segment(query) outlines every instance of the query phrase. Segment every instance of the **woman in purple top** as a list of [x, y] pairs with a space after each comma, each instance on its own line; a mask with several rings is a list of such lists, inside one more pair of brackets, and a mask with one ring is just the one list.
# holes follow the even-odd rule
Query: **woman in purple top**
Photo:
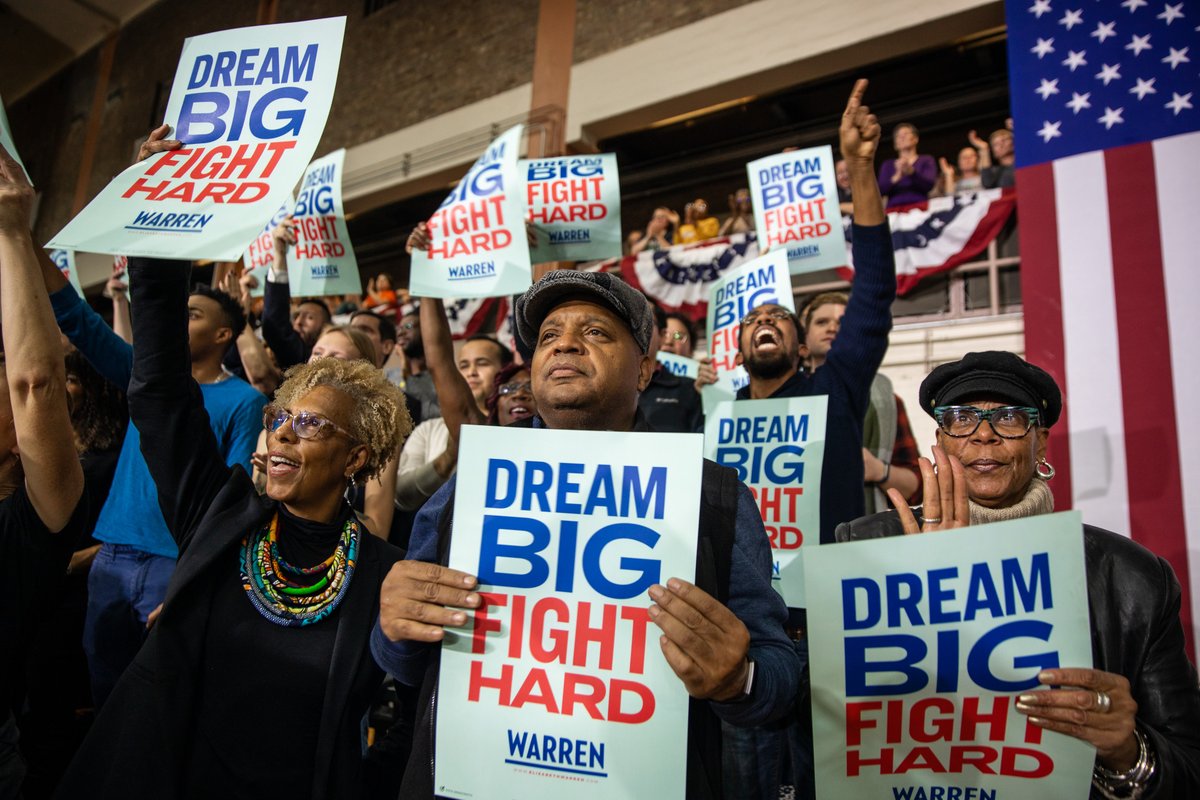
[[887, 197], [888, 210], [901, 206], [925, 201], [936, 183], [938, 175], [937, 164], [931, 155], [917, 155], [919, 135], [915, 126], [910, 123], [900, 123], [893, 131], [893, 143], [899, 157], [884, 161], [880, 169], [878, 181], [881, 194]]

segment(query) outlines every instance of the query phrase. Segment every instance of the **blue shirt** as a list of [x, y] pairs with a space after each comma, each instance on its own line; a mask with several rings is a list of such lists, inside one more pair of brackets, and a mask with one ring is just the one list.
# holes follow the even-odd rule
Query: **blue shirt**
[[[739, 482], [736, 515], [736, 527], [730, 565], [728, 607], [745, 625], [750, 635], [749, 658], [756, 662], [752, 696], [744, 702], [710, 704], [715, 713], [729, 723], [742, 726], [760, 725], [791, 710], [803, 666], [784, 630], [787, 610], [781, 597], [771, 586], [773, 563], [768, 541], [758, 508], [749, 489]], [[391, 642], [377, 623], [371, 635], [371, 651], [377, 663], [398, 680], [411, 686], [420, 685], [430, 644], [407, 641]], [[437, 562], [438, 521], [445, 511], [456, 484], [455, 475], [425, 503], [415, 520], [407, 560]], [[535, 427], [541, 427], [539, 418], [535, 418]]]
[[[178, 549], [168, 530], [159, 506], [156, 487], [140, 451], [140, 434], [131, 422], [127, 428], [109, 494], [100, 512], [93, 536], [103, 542], [131, 546], [148, 553], [174, 558], [178, 556]], [[200, 386], [212, 430], [227, 464], [241, 465], [248, 470], [262, 424], [262, 410], [267, 398], [241, 379], [232, 376], [223, 381]], [[120, 338], [78, 295], [73, 287], [67, 286], [51, 295], [51, 301], [60, 329], [100, 374], [123, 390], [128, 387], [132, 369], [132, 346]]]

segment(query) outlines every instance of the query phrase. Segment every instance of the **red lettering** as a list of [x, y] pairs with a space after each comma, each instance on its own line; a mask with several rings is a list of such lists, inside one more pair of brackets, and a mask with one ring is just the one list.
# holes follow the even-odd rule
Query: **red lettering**
[[[920, 700], [914, 703], [909, 720], [909, 734], [914, 741], [921, 742], [950, 741], [953, 736], [954, 720], [953, 715], [955, 708], [953, 701], [946, 698], [933, 697]], [[931, 729], [928, 711], [932, 710], [948, 715], [935, 719]]]
[[474, 614], [472, 640], [472, 653], [481, 654], [486, 651], [485, 640], [486, 635], [489, 631], [498, 633], [502, 630], [500, 621], [489, 615], [489, 608], [494, 607], [501, 607], [507, 605], [507, 595], [492, 593], [479, 592], [481, 599], [480, 605]]
[[[604, 716], [600, 709], [600, 704], [606, 693], [606, 686], [601, 679], [588, 675], [572, 673], [566, 673], [564, 680], [562, 711], [564, 715], [574, 715], [575, 705], [581, 705], [593, 719], [603, 720]], [[591, 690], [585, 695], [581, 690], [586, 688]]]
[[513, 700], [513, 706], [519, 708], [529, 703], [543, 705], [548, 713], [560, 713], [546, 672], [539, 668], [534, 668], [529, 673]]
[[[1039, 778], [1048, 776], [1053, 772], [1054, 766], [1053, 762], [1048, 755], [1040, 751], [1026, 748], [1004, 747], [1001, 753], [1001, 761], [1000, 774], [1008, 776], [1027, 778]], [[1031, 759], [1034, 763], [1031, 767], [1024, 769], [1019, 769], [1017, 763], [1018, 758]]]
[[858, 776], [864, 767], [878, 766], [881, 774], [893, 774], [894, 750], [890, 748], [885, 748], [880, 751], [878, 759], [865, 758], [858, 750], [851, 750], [846, 752], [846, 775], [850, 777]]
[[593, 627], [589, 624], [590, 620], [591, 603], [580, 602], [577, 616], [572, 664], [578, 667], [587, 666], [588, 646], [592, 643], [599, 645], [599, 658], [598, 665], [600, 669], [612, 670], [614, 642], [616, 636], [617, 608], [612, 604], [602, 605], [602, 621], [600, 627]]
[[877, 728], [876, 719], [864, 717], [864, 712], [871, 711], [878, 711], [882, 709], [882, 703], [878, 701], [863, 701], [859, 702], [847, 702], [846, 707], [846, 747], [860, 746], [862, 739], [862, 729]]
[[632, 631], [630, 639], [630, 654], [629, 671], [634, 674], [643, 674], [645, 665], [646, 632], [649, 621], [648, 609], [644, 607], [624, 606], [621, 611], [621, 618], [631, 623]]
[[[963, 741], [975, 741], [980, 738], [994, 742], [1005, 741], [1009, 698], [1005, 696], [997, 696], [993, 698], [991, 713], [980, 713], [980, 697], [970, 696], [963, 700], [961, 715], [961, 729], [958, 738]], [[988, 732], [987, 736], [979, 737], [976, 730], [979, 725], [987, 726]]]
[[468, 700], [472, 702], [479, 702], [482, 689], [496, 689], [499, 694], [499, 704], [505, 706], [511, 705], [510, 699], [513, 670], [513, 666], [509, 664], [502, 665], [500, 678], [487, 678], [483, 676], [483, 662], [479, 660], [473, 660], [470, 665]]
[[553, 644], [548, 649], [544, 644], [547, 637], [546, 622], [547, 615], [554, 611], [559, 623], [568, 623], [570, 619], [570, 612], [565, 602], [558, 598], [551, 597], [541, 599], [534, 604], [531, 614], [530, 654], [538, 661], [544, 663], [556, 662], [562, 664], [566, 664], [569, 634], [567, 630], [559, 628], [549, 630], [549, 637]]
[[[636, 724], [649, 720], [653, 715], [655, 708], [655, 697], [646, 686], [636, 682], [619, 679], [613, 679], [610, 684], [608, 711], [608, 721]], [[626, 694], [632, 694], [640, 698], [640, 708], [635, 711], [630, 711], [623, 708], [622, 699]]]

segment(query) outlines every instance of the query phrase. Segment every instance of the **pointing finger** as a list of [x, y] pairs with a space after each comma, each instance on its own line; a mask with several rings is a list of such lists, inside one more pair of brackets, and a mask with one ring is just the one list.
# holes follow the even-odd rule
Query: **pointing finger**
[[846, 110], [844, 115], [849, 116], [853, 114], [861, 104], [868, 84], [868, 80], [864, 78], [857, 80], [848, 100]]

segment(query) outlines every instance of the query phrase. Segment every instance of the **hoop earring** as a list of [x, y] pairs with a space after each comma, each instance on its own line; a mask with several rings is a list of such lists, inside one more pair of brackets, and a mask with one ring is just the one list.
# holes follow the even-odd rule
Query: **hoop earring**
[[1056, 473], [1055, 468], [1044, 458], [1037, 462], [1035, 469], [1037, 476], [1043, 480], [1048, 481], [1054, 477]]

